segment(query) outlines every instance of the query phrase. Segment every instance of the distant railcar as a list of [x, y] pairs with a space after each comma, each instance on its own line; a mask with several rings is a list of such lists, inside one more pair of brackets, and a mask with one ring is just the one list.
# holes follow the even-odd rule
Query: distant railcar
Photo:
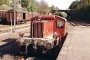
[[[26, 11], [22, 11], [16, 10], [15, 13], [15, 19], [17, 24], [23, 22], [30, 21], [30, 20], [33, 16], [37, 16], [36, 15], [35, 13], [31, 13]], [[9, 9], [6, 13], [7, 24], [8, 23], [12, 23], [10, 22], [14, 23], [14, 10], [12, 8], [10, 11]]]
[[[40, 15], [35, 17], [34, 16], [31, 20], [31, 23], [30, 28], [31, 26], [30, 31], [30, 37], [23, 37], [23, 34], [21, 33], [18, 35], [20, 36], [18, 40], [16, 40], [16, 42], [20, 48], [24, 45], [27, 47], [23, 49], [25, 49], [24, 53], [25, 51], [25, 53], [32, 52], [39, 52], [44, 54], [50, 52], [48, 53], [56, 52], [57, 52], [57, 51], [60, 46], [60, 43], [61, 45], [64, 37], [65, 39], [66, 29], [66, 24], [67, 20], [66, 19], [59, 16], [51, 15]], [[52, 50], [54, 47], [55, 49], [56, 50]], [[55, 48], [56, 46], [58, 48]]]
[[6, 23], [6, 15], [5, 17], [6, 10], [0, 10], [0, 22], [4, 23], [5, 21]]
[[[19, 23], [25, 22], [26, 24], [26, 21], [30, 21], [31, 18], [37, 16], [39, 14], [37, 13], [25, 11], [16, 10], [15, 13], [15, 23], [17, 24], [21, 24]], [[5, 10], [0, 10], [0, 22], [3, 23], [14, 23], [14, 11], [15, 10], [11, 9], [7, 11]]]
[[[21, 22], [25, 21], [25, 12], [24, 11], [20, 11], [16, 10], [15, 12], [15, 16], [16, 22], [17, 24]], [[14, 10], [12, 8], [10, 11], [9, 9], [6, 13], [7, 22], [10, 23], [12, 23], [10, 22], [14, 23]]]
[[38, 15], [38, 13], [32, 12], [26, 12], [26, 16], [25, 14], [26, 18], [26, 19], [24, 20], [29, 21], [32, 20], [30, 19]]

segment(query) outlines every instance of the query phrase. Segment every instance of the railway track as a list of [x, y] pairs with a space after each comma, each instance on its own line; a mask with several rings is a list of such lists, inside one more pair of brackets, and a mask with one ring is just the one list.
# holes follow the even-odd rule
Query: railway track
[[34, 54], [26, 55], [22, 55], [18, 53], [18, 49], [17, 45], [13, 42], [12, 43], [5, 45], [1, 47], [0, 48], [0, 60], [56, 60], [56, 58], [54, 57], [49, 57], [48, 55], [38, 54]]
[[[30, 30], [30, 22], [28, 22], [25, 24], [16, 25], [16, 30], [14, 34], [13, 30], [14, 32], [14, 27], [13, 26], [11, 27], [12, 26], [6, 25], [0, 25], [0, 41], [6, 40], [6, 39], [18, 37], [18, 32], [20, 31], [25, 32], [25, 35], [27, 31], [28, 33]], [[12, 31], [11, 30], [12, 27]]]
[[[11, 32], [11, 30], [14, 31], [14, 27], [13, 26], [11, 27], [5, 28], [1, 28], [0, 30], [0, 34], [8, 32]], [[16, 26], [16, 30], [17, 30], [30, 27], [30, 24], [28, 24], [24, 25]]]
[[[28, 21], [26, 24], [16, 25], [16, 30], [14, 34], [14, 32], [11, 32], [11, 27], [8, 25], [0, 25], [0, 43], [1, 41], [0, 46], [7, 44], [9, 43], [7, 42], [5, 41], [11, 38], [17, 38], [18, 36], [18, 32], [23, 31], [21, 32], [25, 32], [25, 35], [27, 31], [28, 33], [30, 30], [30, 23]], [[12, 26], [12, 31], [13, 31], [14, 28]], [[10, 41], [13, 42], [13, 41], [14, 40]]]
[[34, 54], [26, 55], [22, 55], [18, 53], [18, 49], [15, 43], [13, 42], [11, 42], [11, 43], [3, 45], [4, 46], [0, 46], [0, 60], [56, 60], [56, 58], [55, 57], [51, 57], [41, 54]]
[[[6, 59], [9, 60], [55, 60], [57, 59], [53, 57], [51, 58], [45, 55], [39, 54], [40, 55], [36, 54], [24, 55], [18, 54], [18, 49], [16, 44], [14, 42], [17, 40], [15, 38], [11, 39], [13, 38], [9, 38], [9, 39], [1, 41], [0, 45], [1, 43], [2, 45], [0, 47], [0, 52], [1, 56], [0, 54], [1, 59], [0, 60]], [[20, 30], [21, 31], [25, 31], [24, 30], [23, 28], [22, 30]], [[20, 31], [19, 30], [15, 31], [18, 32], [19, 32]], [[25, 34], [26, 37], [28, 35], [26, 34]], [[29, 28], [25, 29], [26, 30]], [[27, 31], [25, 32], [27, 33]], [[1, 48], [2, 48], [2, 49], [1, 50]], [[7, 53], [8, 53], [8, 54], [7, 55]]]
[[[56, 58], [53, 57], [52, 58], [45, 55], [40, 54], [38, 55], [38, 54], [31, 54], [31, 55], [21, 55], [21, 54], [18, 54], [18, 51], [17, 50], [19, 49], [17, 47], [14, 42], [15, 42], [16, 39], [14, 38], [13, 40], [12, 38], [7, 39], [2, 41], [2, 40], [0, 44], [3, 44], [0, 46], [0, 57], [2, 58], [0, 60], [8, 59], [7, 60], [56, 60]], [[29, 32], [29, 30], [28, 29], [30, 29], [30, 28], [25, 28], [25, 29], [17, 30], [16, 33], [18, 33], [19, 31], [27, 31], [25, 32], [25, 36], [27, 36], [28, 31]], [[13, 35], [10, 35], [10, 36], [13, 36]], [[4, 34], [2, 34], [4, 36]], [[5, 35], [7, 35], [5, 34]], [[3, 48], [1, 49], [1, 48]], [[9, 53], [7, 54], [7, 53]], [[14, 34], [15, 35], [15, 34]], [[8, 35], [9, 36], [9, 35]], [[2, 53], [3, 52], [3, 53]]]
[[[12, 32], [0, 34], [0, 41], [7, 40], [5, 39], [11, 38], [15, 38], [16, 37], [17, 39], [18, 35], [19, 32], [24, 32], [26, 36], [27, 32], [31, 31], [30, 30], [30, 27], [26, 28], [25, 28], [17, 30], [16, 31], [15, 33], [10, 33]], [[28, 33], [28, 35], [29, 35], [29, 34]]]

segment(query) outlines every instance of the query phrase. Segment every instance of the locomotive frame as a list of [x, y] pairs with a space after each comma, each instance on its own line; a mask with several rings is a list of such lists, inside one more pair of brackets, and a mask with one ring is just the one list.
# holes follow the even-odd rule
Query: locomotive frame
[[[25, 48], [24, 53], [28, 54], [26, 53], [30, 52], [37, 52], [45, 54], [50, 53], [51, 55], [51, 53], [59, 51], [59, 48], [63, 41], [63, 38], [65, 38], [66, 32], [66, 24], [67, 20], [64, 18], [59, 16], [51, 15], [39, 15], [37, 16], [32, 18], [31, 20], [31, 24], [30, 27], [31, 25], [30, 32], [30, 37], [23, 37], [22, 31], [19, 35], [18, 41], [17, 39], [16, 42], [20, 48], [24, 46], [25, 46], [24, 50]], [[18, 43], [19, 41], [19, 45]]]

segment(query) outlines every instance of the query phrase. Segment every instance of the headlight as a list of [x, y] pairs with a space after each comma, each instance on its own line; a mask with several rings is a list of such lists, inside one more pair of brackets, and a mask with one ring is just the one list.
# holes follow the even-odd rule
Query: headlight
[[23, 40], [19, 39], [15, 41], [15, 42], [19, 47], [23, 45]]
[[53, 44], [49, 42], [48, 42], [45, 44], [45, 48], [48, 49], [49, 49], [53, 48]]

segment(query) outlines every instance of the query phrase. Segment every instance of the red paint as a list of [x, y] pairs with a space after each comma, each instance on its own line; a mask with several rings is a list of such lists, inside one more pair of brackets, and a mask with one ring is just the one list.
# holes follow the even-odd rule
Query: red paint
[[[54, 32], [58, 33], [58, 37], [61, 38], [59, 37], [64, 37], [66, 33], [65, 31], [66, 27], [66, 21], [63, 19], [59, 17], [60, 18], [55, 17], [57, 18], [54, 20]], [[57, 28], [56, 25], [56, 21], [58, 20], [63, 20], [64, 22], [64, 27], [62, 28]]]
[[[60, 38], [64, 37], [66, 33], [66, 19], [64, 19], [64, 18], [53, 15], [38, 15], [40, 16], [33, 17], [31, 21], [33, 21], [33, 20], [38, 22], [36, 23], [43, 21], [43, 38], [44, 38], [56, 32], [57, 33], [57, 37]], [[57, 20], [62, 20], [64, 22], [63, 27], [64, 28], [57, 28], [56, 25]], [[46, 23], [46, 21], [47, 21], [47, 22]], [[33, 32], [33, 31], [32, 30], [32, 32]]]
[[43, 32], [43, 36], [44, 38], [51, 35], [53, 32], [53, 21], [49, 21], [51, 22], [44, 22], [44, 27], [42, 28], [44, 28]]

